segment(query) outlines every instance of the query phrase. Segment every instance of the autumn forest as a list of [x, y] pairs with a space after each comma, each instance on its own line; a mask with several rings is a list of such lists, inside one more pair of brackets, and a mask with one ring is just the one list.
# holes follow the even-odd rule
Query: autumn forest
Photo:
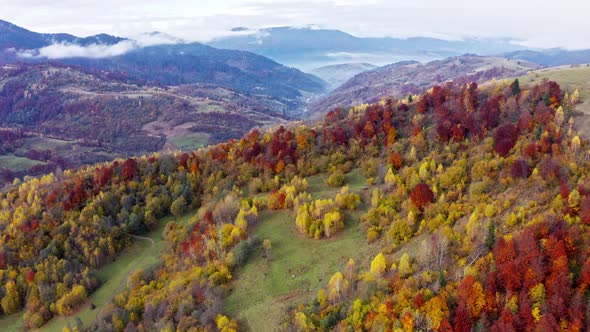
[[[580, 97], [549, 80], [529, 87], [516, 80], [484, 84], [454, 82], [435, 86], [422, 94], [330, 111], [322, 120], [251, 131], [241, 138], [185, 153], [153, 154], [108, 162], [16, 182], [0, 194], [0, 305], [2, 316], [21, 315], [25, 328], [39, 328], [51, 321], [76, 314], [103, 282], [97, 273], [140, 237], [163, 225], [161, 260], [149, 268], [136, 270], [92, 322], [69, 324], [63, 330], [120, 331], [240, 331], [247, 322], [228, 313], [224, 305], [242, 271], [259, 254], [273, 265], [276, 243], [255, 237], [255, 230], [277, 213], [287, 216], [279, 221], [308, 241], [336, 241], [348, 227], [362, 232], [362, 240], [375, 254], [363, 262], [349, 258], [302, 301], [289, 305], [275, 327], [292, 331], [358, 330], [417, 331], [532, 331], [584, 331], [590, 318], [588, 303], [590, 279], [590, 166], [587, 141], [577, 134], [574, 117]], [[359, 174], [361, 187], [348, 183], [351, 173]], [[317, 196], [312, 189], [318, 180], [327, 190]]]

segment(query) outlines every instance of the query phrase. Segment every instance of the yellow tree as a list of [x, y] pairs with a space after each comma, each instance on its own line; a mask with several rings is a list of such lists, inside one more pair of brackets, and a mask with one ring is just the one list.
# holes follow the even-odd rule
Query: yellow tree
[[384, 274], [384, 273], [386, 269], [386, 264], [384, 255], [380, 252], [373, 260], [371, 264], [370, 272], [375, 276], [378, 277]]
[[406, 277], [410, 275], [413, 272], [411, 267], [410, 260], [408, 253], [404, 253], [401, 258], [399, 262], [398, 269], [399, 272], [401, 277]]
[[18, 289], [14, 281], [9, 279], [5, 286], [6, 294], [0, 303], [5, 314], [9, 315], [16, 312], [20, 309], [21, 305], [21, 301]]
[[347, 281], [344, 278], [343, 274], [337, 271], [331, 278], [328, 284], [329, 293], [327, 298], [334, 303], [341, 301], [343, 293], [347, 293], [349, 285]]

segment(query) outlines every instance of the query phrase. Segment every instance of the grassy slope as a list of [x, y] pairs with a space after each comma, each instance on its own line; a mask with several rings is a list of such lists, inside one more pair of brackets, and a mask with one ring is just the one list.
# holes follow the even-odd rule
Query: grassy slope
[[[118, 256], [116, 260], [106, 265], [98, 271], [98, 276], [104, 282], [99, 289], [92, 294], [87, 302], [73, 316], [55, 318], [50, 321], [39, 329], [39, 331], [61, 332], [66, 325], [75, 321], [76, 317], [80, 318], [85, 327], [91, 325], [100, 311], [100, 309], [110, 301], [113, 295], [125, 287], [127, 278], [136, 270], [148, 268], [160, 262], [160, 253], [164, 247], [164, 242], [162, 238], [162, 234], [166, 224], [174, 218], [169, 217], [163, 219], [157, 228], [144, 236], [154, 241], [153, 246], [149, 240], [136, 239], [131, 246], [127, 248]], [[18, 313], [7, 317], [0, 320], [1, 331], [5, 332], [19, 331], [23, 329], [22, 313]], [[181, 222], [187, 222], [192, 216], [192, 214], [188, 214], [181, 219]], [[90, 309], [90, 303], [95, 303], [96, 309]]]
[[[254, 231], [254, 235], [262, 239], [270, 239], [272, 243], [272, 260], [263, 259], [261, 250], [255, 252], [246, 265], [235, 273], [235, 281], [232, 286], [232, 290], [226, 301], [226, 311], [234, 317], [238, 318], [244, 327], [252, 331], [270, 331], [275, 330], [288, 307], [312, 300], [320, 287], [325, 286], [335, 272], [342, 271], [349, 258], [353, 258], [357, 262], [368, 263], [366, 257], [374, 257], [376, 248], [368, 245], [364, 233], [358, 222], [362, 210], [347, 214], [345, 229], [331, 240], [316, 240], [305, 238], [296, 231], [290, 211], [277, 211], [261, 213], [261, 221]], [[324, 176], [315, 176], [307, 179], [310, 185], [309, 191], [315, 197], [334, 197], [340, 188], [330, 188], [323, 183]], [[352, 190], [357, 192], [367, 185], [357, 169], [348, 175], [348, 183]]]
[[195, 150], [208, 144], [210, 134], [204, 133], [194, 133], [181, 136], [172, 136], [168, 138], [168, 142], [175, 146], [177, 149], [185, 151]]
[[526, 75], [519, 78], [521, 85], [526, 85], [530, 86], [541, 83], [543, 79], [555, 81], [560, 85], [562, 89], [571, 92], [578, 88], [582, 100], [582, 104], [576, 106], [577, 110], [584, 114], [576, 119], [576, 125], [578, 130], [587, 137], [590, 137], [590, 67], [582, 65], [576, 67], [564, 66], [534, 71]]
[[23, 157], [18, 157], [10, 154], [8, 155], [4, 155], [0, 156], [0, 168], [6, 168], [13, 171], [25, 171], [37, 165], [43, 165], [46, 163], [39, 161], [33, 160]]

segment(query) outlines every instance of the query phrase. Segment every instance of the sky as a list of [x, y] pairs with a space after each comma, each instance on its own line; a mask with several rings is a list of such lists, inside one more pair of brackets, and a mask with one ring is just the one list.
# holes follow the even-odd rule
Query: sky
[[467, 37], [505, 37], [512, 38], [527, 46], [539, 48], [561, 47], [569, 49], [590, 48], [590, 21], [587, 17], [590, 13], [590, 0], [496, 0], [486, 1], [468, 0], [314, 0], [168, 0], [164, 1], [138, 0], [0, 0], [0, 18], [33, 31], [52, 33], [63, 32], [83, 36], [104, 33], [133, 38], [145, 32], [160, 31], [188, 41], [206, 41], [226, 34], [233, 27], [246, 27], [254, 29], [276, 26], [305, 26], [312, 25], [322, 28], [339, 29], [360, 37], [407, 37], [424, 36], [448, 39], [459, 39]]

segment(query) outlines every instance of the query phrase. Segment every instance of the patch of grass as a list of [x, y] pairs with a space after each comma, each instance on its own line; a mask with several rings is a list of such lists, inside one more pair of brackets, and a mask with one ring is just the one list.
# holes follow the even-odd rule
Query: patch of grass
[[24, 329], [24, 324], [22, 316], [22, 312], [19, 312], [6, 317], [3, 317], [0, 321], [0, 327], [2, 327], [2, 331], [9, 332], [14, 332], [23, 331]]
[[31, 137], [25, 139], [25, 146], [28, 146], [30, 150], [33, 148], [39, 150], [59, 150], [63, 148], [67, 148], [72, 142], [67, 141], [43, 137]]
[[0, 156], [0, 168], [5, 168], [15, 172], [22, 171], [26, 171], [34, 166], [39, 165], [45, 165], [46, 163], [39, 161], [33, 160], [23, 157], [18, 157], [10, 154], [6, 155]]
[[[119, 292], [126, 287], [126, 283], [129, 276], [138, 269], [146, 269], [161, 263], [161, 252], [163, 251], [165, 244], [162, 237], [163, 230], [168, 222], [175, 219], [172, 217], [168, 217], [161, 220], [156, 229], [142, 236], [153, 240], [153, 245], [148, 239], [135, 239], [132, 245], [125, 249], [114, 261], [103, 266], [97, 273], [98, 277], [104, 282], [89, 298], [83, 306], [73, 315], [66, 317], [56, 317], [51, 320], [40, 328], [39, 331], [58, 332], [62, 332], [64, 327], [75, 322], [77, 316], [87, 328], [94, 322], [102, 307], [109, 303], [114, 294]], [[22, 331], [24, 327], [22, 312], [0, 319], [1, 331], [13, 332]], [[182, 223], [187, 223], [194, 214], [189, 213], [178, 220]], [[90, 308], [91, 303], [95, 305], [95, 309]]]
[[[325, 183], [325, 180], [327, 176], [326, 174], [319, 174], [307, 178], [308, 183], [309, 185], [308, 192], [310, 192], [314, 198], [324, 198], [335, 197], [336, 193], [340, 191], [341, 187], [332, 187]], [[368, 186], [366, 179], [362, 174], [360, 168], [356, 168], [345, 174], [346, 178], [344, 186], [348, 185], [351, 191], [358, 191], [367, 188]]]
[[220, 105], [211, 103], [198, 103], [198, 107], [199, 112], [207, 113], [216, 112], [225, 112], [226, 110], [225, 108]]
[[209, 139], [209, 135], [205, 133], [193, 133], [187, 135], [179, 136], [175, 136], [168, 138], [168, 141], [178, 149], [185, 151], [195, 150], [206, 145], [207, 145]]
[[[259, 248], [252, 256], [245, 266], [234, 272], [234, 281], [231, 292], [225, 301], [227, 313], [240, 320], [242, 326], [251, 331], [272, 331], [276, 330], [288, 308], [314, 299], [320, 287], [324, 287], [335, 272], [343, 270], [349, 259], [353, 258], [356, 262], [369, 263], [366, 257], [376, 256], [377, 247], [368, 244], [359, 221], [362, 210], [346, 214], [345, 229], [333, 238], [326, 240], [316, 240], [307, 238], [297, 232], [291, 213], [291, 211], [266, 211], [261, 214], [261, 220], [254, 230], [253, 235], [261, 239], [270, 239], [272, 244], [272, 259], [262, 257], [263, 250]], [[316, 197], [333, 197], [341, 189], [329, 187], [323, 182], [325, 175], [307, 178], [310, 185], [309, 191]], [[346, 176], [349, 184], [355, 191], [367, 185], [357, 169]]]

